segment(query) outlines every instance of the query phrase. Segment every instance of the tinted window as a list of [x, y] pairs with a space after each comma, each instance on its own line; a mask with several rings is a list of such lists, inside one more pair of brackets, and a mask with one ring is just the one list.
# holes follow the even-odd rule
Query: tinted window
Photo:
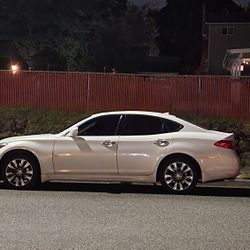
[[125, 121], [125, 123], [123, 129], [123, 135], [146, 135], [159, 134], [163, 133], [164, 125], [161, 118], [153, 117], [154, 116], [135, 115], [127, 115]]
[[184, 126], [176, 122], [165, 119], [164, 120], [166, 127], [166, 132], [176, 132], [182, 129], [183, 127]]
[[120, 115], [111, 115], [107, 116], [103, 116], [95, 118], [92, 119], [79, 126], [79, 130], [78, 135], [80, 135], [85, 136], [83, 135], [90, 136], [111, 136], [116, 134], [116, 132], [120, 117]]

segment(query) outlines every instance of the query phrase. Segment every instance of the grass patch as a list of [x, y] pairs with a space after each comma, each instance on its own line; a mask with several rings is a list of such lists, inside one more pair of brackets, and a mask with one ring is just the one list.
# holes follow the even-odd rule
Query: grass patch
[[43, 110], [32, 110], [25, 108], [0, 108], [0, 138], [2, 133], [9, 133], [11, 137], [13, 135], [50, 133], [58, 133], [89, 115], [89, 114], [85, 113], [75, 112], [51, 111]]
[[248, 168], [244, 167], [246, 168], [241, 168], [240, 175], [236, 178], [241, 179], [250, 179], [250, 168]]

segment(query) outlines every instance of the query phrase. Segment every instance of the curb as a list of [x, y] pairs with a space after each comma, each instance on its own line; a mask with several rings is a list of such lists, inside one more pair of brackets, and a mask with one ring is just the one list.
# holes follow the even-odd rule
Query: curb
[[241, 189], [250, 189], [250, 180], [245, 180], [239, 179], [237, 180], [232, 180], [218, 181], [214, 182], [200, 183], [197, 184], [197, 187], [201, 187], [222, 188]]

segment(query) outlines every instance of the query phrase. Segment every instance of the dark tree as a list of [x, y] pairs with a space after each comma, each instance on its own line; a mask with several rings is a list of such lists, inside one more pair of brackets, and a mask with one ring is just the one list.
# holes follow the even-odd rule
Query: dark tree
[[134, 66], [129, 63], [130, 59], [130, 48], [136, 45], [140, 45], [154, 41], [154, 29], [152, 23], [148, 22], [147, 16], [135, 8], [128, 5], [126, 0], [109, 0], [105, 1], [101, 0], [60, 0], [62, 1], [50, 0], [37, 1], [31, 0], [10, 0], [6, 1], [0, 0], [0, 19], [2, 24], [0, 27], [0, 33], [3, 39], [9, 40], [18, 50], [23, 59], [34, 69], [41, 70], [103, 70], [104, 66], [109, 65], [113, 65], [118, 67], [120, 71], [129, 71]]

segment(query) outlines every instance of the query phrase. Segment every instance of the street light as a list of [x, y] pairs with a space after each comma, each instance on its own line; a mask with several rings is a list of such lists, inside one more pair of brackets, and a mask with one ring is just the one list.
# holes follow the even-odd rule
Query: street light
[[19, 69], [19, 66], [17, 64], [15, 65], [11, 65], [11, 69], [14, 75]]

